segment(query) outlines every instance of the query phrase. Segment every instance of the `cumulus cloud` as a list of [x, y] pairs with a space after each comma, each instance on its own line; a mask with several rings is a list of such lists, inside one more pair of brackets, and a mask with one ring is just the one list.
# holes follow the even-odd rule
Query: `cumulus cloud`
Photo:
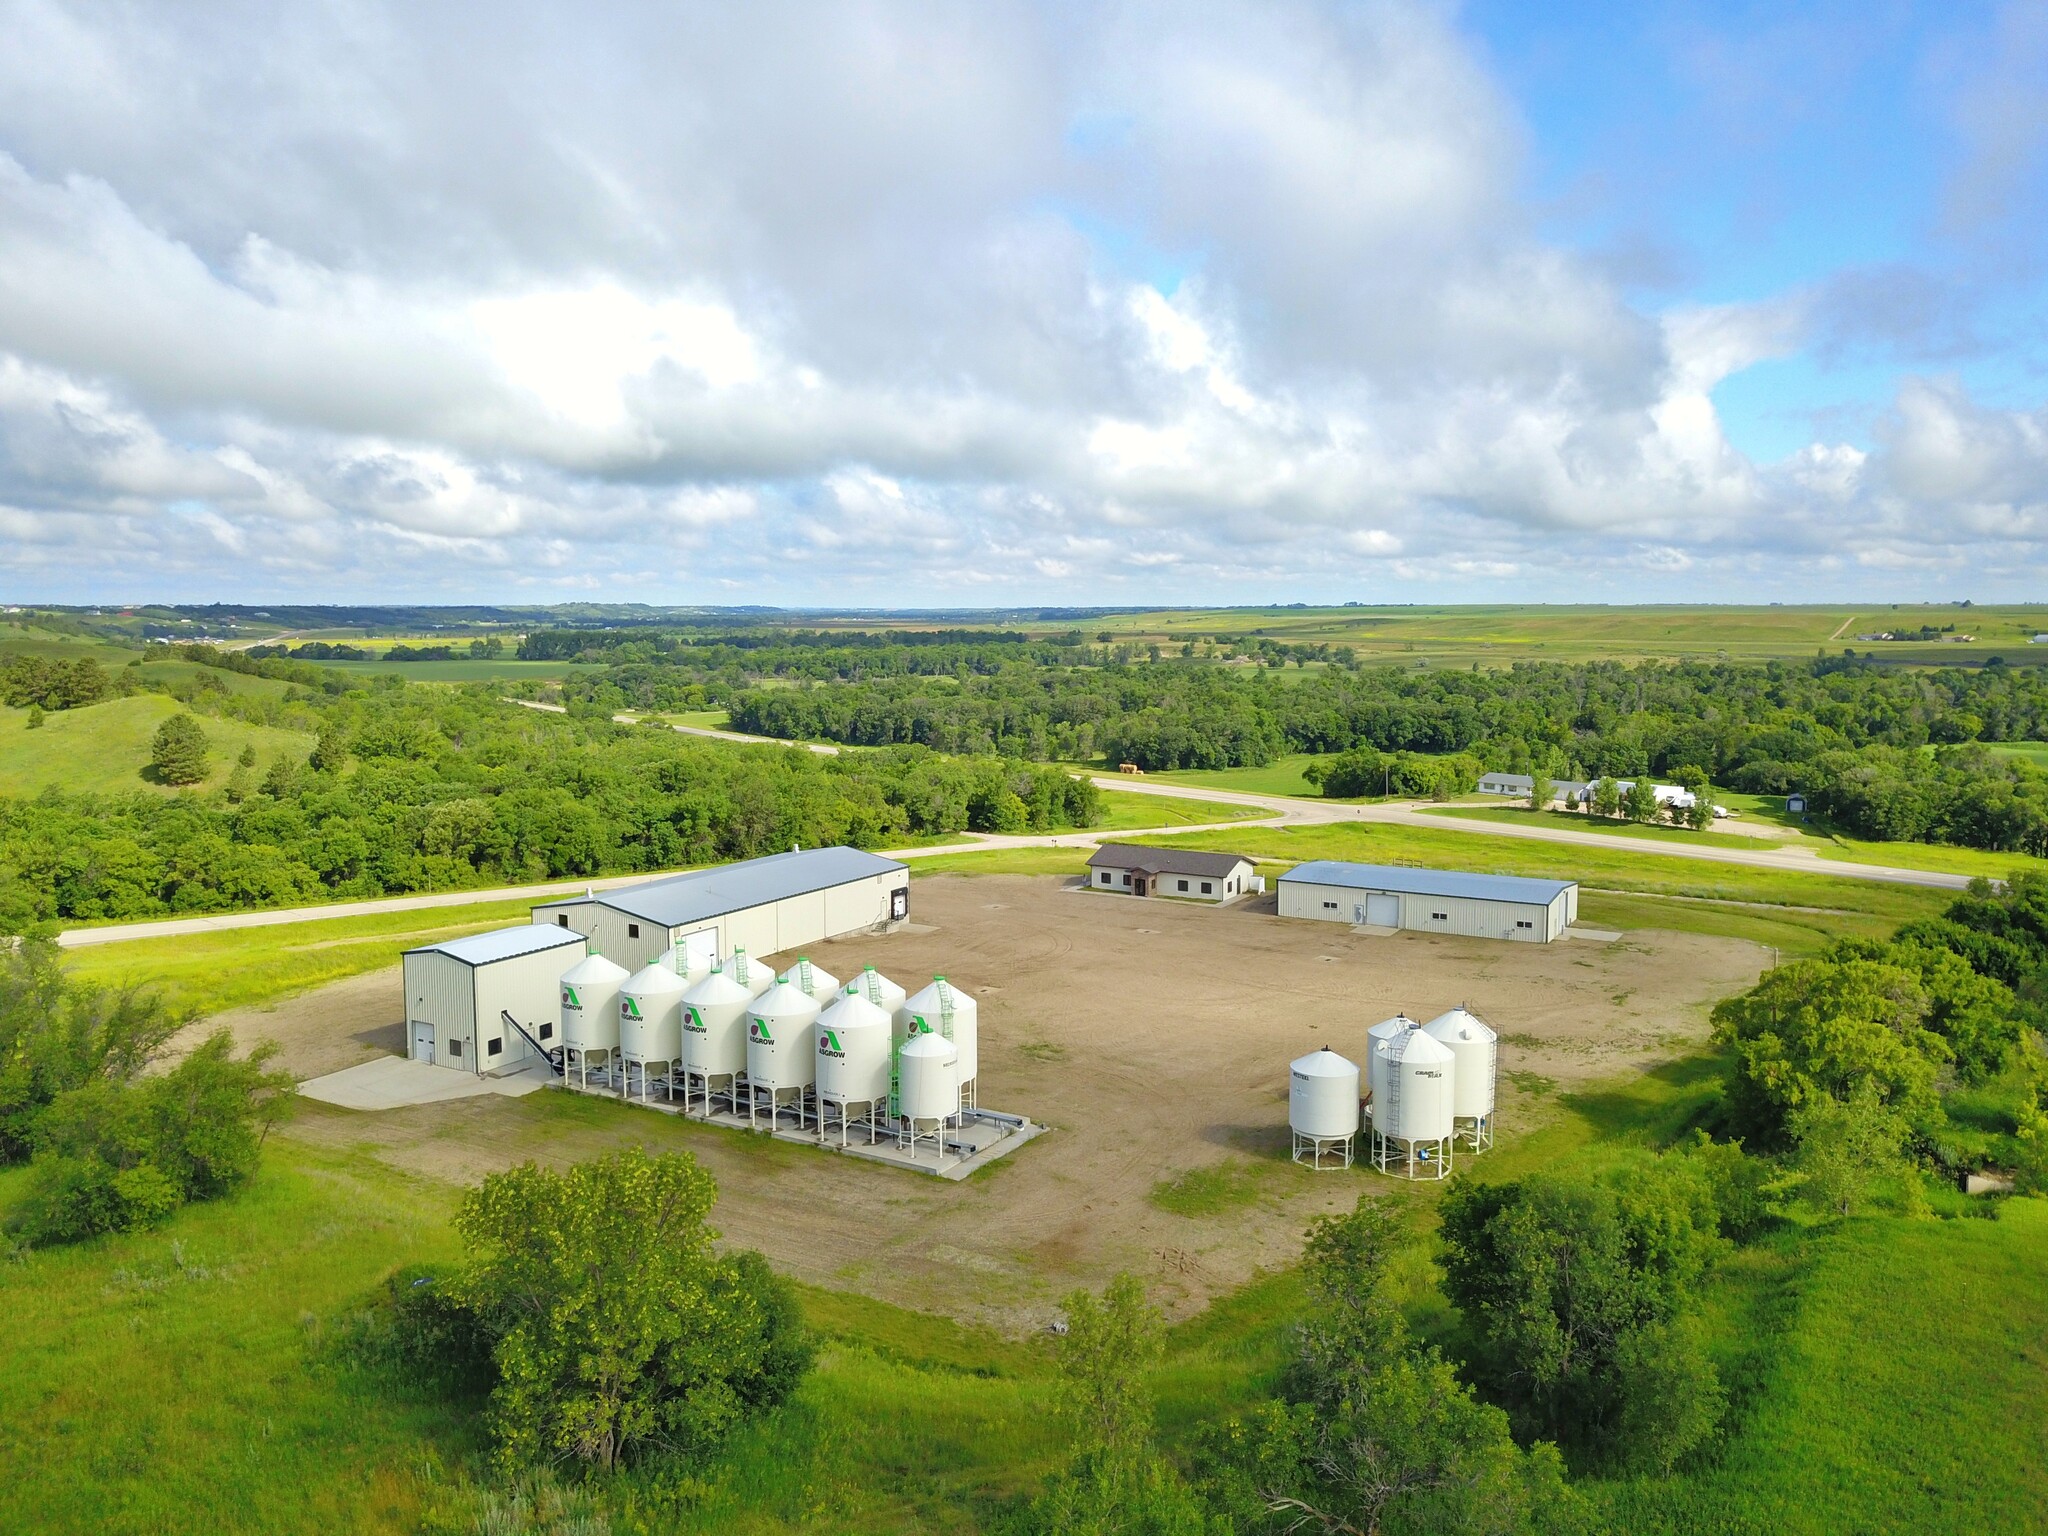
[[[1873, 444], [1816, 443], [1780, 464], [1752, 464], [1722, 431], [1714, 390], [1746, 367], [1851, 333], [1867, 290], [1907, 315], [1896, 273], [1757, 303], [1642, 310], [1599, 263], [1545, 237], [1522, 202], [1525, 128], [1441, 6], [1133, 0], [1078, 11], [1011, 0], [605, 7], [407, 5], [98, 7], [1, 0], [0, 566], [23, 591], [135, 595], [157, 581], [188, 595], [489, 596], [601, 591], [638, 599], [874, 604], [1393, 595], [1400, 586], [1633, 596], [1647, 581], [1730, 589], [1794, 562], [2014, 548], [2041, 536], [2042, 418], [1979, 408], [1952, 383], [1908, 380]], [[1917, 333], [1957, 333], [1927, 302]]]

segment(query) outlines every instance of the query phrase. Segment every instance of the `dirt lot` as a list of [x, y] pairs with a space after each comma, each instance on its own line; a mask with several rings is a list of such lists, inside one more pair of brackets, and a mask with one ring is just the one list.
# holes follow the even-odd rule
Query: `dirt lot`
[[[1569, 1086], [1666, 1059], [1704, 1035], [1709, 1005], [1755, 980], [1763, 952], [1746, 942], [1655, 933], [1608, 944], [1568, 941], [1542, 946], [1409, 934], [1378, 938], [1270, 913], [1095, 894], [1053, 878], [949, 876], [916, 880], [912, 931], [817, 946], [811, 957], [842, 978], [869, 962], [911, 989], [939, 971], [980, 1000], [982, 1105], [1031, 1115], [1056, 1130], [960, 1185], [560, 1093], [476, 1099], [368, 1115], [308, 1104], [288, 1134], [332, 1145], [363, 1147], [397, 1166], [460, 1183], [529, 1157], [566, 1162], [624, 1142], [689, 1146], [719, 1177], [717, 1222], [725, 1234], [799, 1275], [1014, 1329], [1048, 1318], [1064, 1290], [1130, 1268], [1147, 1276], [1160, 1299], [1183, 1311], [1296, 1254], [1304, 1223], [1380, 1182], [1374, 1173], [1312, 1175], [1287, 1163], [1287, 1061], [1326, 1042], [1361, 1061], [1365, 1028], [1399, 1010], [1424, 1019], [1462, 1001], [1503, 1032], [1501, 1134], [1525, 1128], [1545, 1103], [1517, 1087]], [[400, 1045], [395, 969], [230, 1019], [240, 1034], [276, 1037], [303, 1076]], [[1209, 1217], [1171, 1214], [1149, 1198], [1162, 1179], [1229, 1159], [1257, 1195]]]

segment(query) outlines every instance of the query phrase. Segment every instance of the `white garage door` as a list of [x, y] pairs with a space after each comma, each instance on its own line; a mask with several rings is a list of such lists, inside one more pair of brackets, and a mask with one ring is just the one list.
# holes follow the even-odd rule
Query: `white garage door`
[[1366, 901], [1366, 923], [1376, 926], [1398, 927], [1400, 922], [1400, 899], [1397, 895], [1385, 894], [1370, 894]]
[[717, 957], [717, 928], [706, 928], [686, 935], [680, 940], [685, 950], [686, 963], [690, 969], [707, 968], [714, 963]]

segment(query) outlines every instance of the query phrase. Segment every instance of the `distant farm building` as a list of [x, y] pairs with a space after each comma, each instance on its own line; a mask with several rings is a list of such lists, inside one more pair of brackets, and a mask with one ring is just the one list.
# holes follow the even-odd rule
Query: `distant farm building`
[[848, 847], [831, 847], [780, 854], [533, 907], [534, 923], [551, 924], [588, 936], [592, 950], [632, 971], [681, 945], [692, 967], [741, 949], [758, 956], [784, 952], [908, 917], [908, 868], [900, 862]]
[[1368, 926], [1530, 942], [1549, 942], [1561, 937], [1576, 917], [1577, 883], [1509, 876], [1441, 871], [1318, 860], [1299, 865], [1278, 879], [1278, 915]]
[[1090, 888], [1140, 896], [1169, 896], [1200, 900], [1222, 901], [1263, 887], [1253, 874], [1253, 861], [1241, 855], [1110, 843], [1099, 848], [1088, 860]]

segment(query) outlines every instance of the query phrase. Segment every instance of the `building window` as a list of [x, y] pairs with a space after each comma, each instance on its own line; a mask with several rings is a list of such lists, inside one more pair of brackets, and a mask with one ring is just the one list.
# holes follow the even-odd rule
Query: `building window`
[[502, 1054], [504, 1040], [500, 1037], [491, 1039], [487, 1045], [487, 1054], [494, 1057]]
[[449, 1053], [452, 1058], [460, 1059], [463, 1053], [462, 1048], [463, 1042], [459, 1039], [454, 1039], [449, 1042]]
[[1183, 879], [1178, 881], [1178, 890], [1184, 893], [1189, 890], [1189, 884], [1187, 880]]
[[1207, 895], [1213, 894], [1212, 882], [1204, 881], [1200, 885], [1200, 894]]
[[1112, 883], [1112, 873], [1107, 870], [1101, 871], [1100, 880], [1103, 885], [1108, 885]]
[[628, 923], [628, 937], [637, 939], [640, 935], [639, 925], [636, 923]]
[[560, 913], [557, 918], [558, 926], [565, 929], [569, 926], [566, 913]]
[[1534, 925], [1532, 920], [1517, 920], [1517, 925], [1518, 929], [1533, 930]]
[[1431, 918], [1435, 921], [1448, 921], [1449, 914], [1446, 912], [1431, 912]]
[[1334, 901], [1324, 901], [1322, 904], [1325, 910], [1337, 910], [1339, 904]]
[[538, 1036], [542, 1041], [552, 1038], [554, 1031], [554, 1026], [552, 1022], [541, 1022], [538, 1027]]

